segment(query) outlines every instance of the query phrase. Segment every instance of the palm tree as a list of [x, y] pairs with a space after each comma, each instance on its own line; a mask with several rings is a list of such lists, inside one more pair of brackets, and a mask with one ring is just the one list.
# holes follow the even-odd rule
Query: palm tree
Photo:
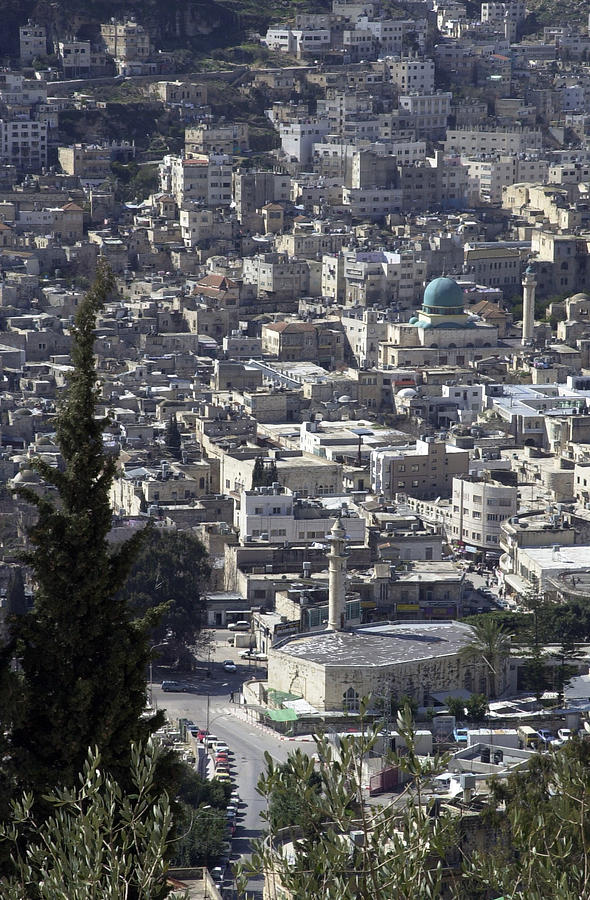
[[496, 695], [496, 678], [504, 662], [510, 654], [510, 636], [502, 626], [491, 617], [485, 616], [477, 625], [473, 626], [473, 635], [471, 641], [461, 649], [459, 656], [462, 661], [477, 662], [483, 661], [486, 670], [487, 694], [489, 699], [494, 699]]

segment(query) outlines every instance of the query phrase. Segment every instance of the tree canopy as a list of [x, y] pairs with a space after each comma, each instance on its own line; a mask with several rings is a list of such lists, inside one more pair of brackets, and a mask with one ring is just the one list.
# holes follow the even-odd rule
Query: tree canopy
[[415, 752], [414, 734], [409, 709], [398, 713], [397, 730], [406, 739], [407, 751], [403, 756], [389, 753], [389, 762], [400, 767], [409, 779], [401, 801], [392, 807], [364, 804], [362, 761], [374, 751], [378, 735], [376, 731], [342, 737], [335, 743], [322, 736], [316, 738], [317, 765], [301, 751], [292, 755], [287, 766], [275, 764], [267, 753], [267, 772], [259, 781], [258, 792], [269, 800], [292, 790], [297, 796], [291, 813], [297, 821], [307, 806], [307, 816], [286, 828], [278, 827], [285, 819], [276, 819], [271, 805], [266, 817], [269, 825], [268, 839], [256, 842], [251, 862], [240, 868], [237, 885], [243, 887], [247, 875], [265, 873], [269, 897], [281, 897], [283, 888], [292, 897], [310, 897], [326, 900], [406, 900], [441, 896], [443, 881], [443, 862], [456, 843], [456, 827], [449, 816], [430, 817], [428, 807], [421, 802], [424, 783], [443, 769], [447, 759], [438, 756], [428, 760], [419, 759]]
[[157, 789], [156, 774], [159, 751], [150, 741], [145, 749], [133, 745], [130, 752], [130, 790], [126, 790], [102, 769], [100, 753], [90, 750], [77, 787], [56, 789], [47, 798], [49, 816], [42, 821], [35, 818], [32, 795], [24, 795], [14, 806], [10, 824], [0, 827], [0, 841], [11, 853], [14, 864], [13, 874], [2, 880], [1, 897], [5, 900], [104, 900], [159, 900], [167, 895], [166, 876], [168, 848], [172, 832], [172, 817], [168, 797]]
[[181, 454], [181, 448], [182, 440], [176, 417], [176, 415], [172, 415], [168, 421], [165, 433], [165, 443], [167, 448], [172, 455], [179, 459]]
[[467, 867], [474, 888], [493, 891], [487, 897], [501, 895], [519, 900], [543, 900], [549, 896], [563, 900], [579, 900], [590, 896], [590, 743], [575, 738], [555, 753], [534, 755], [526, 771], [513, 773], [507, 780], [493, 782], [493, 811], [486, 817], [497, 833], [495, 848], [474, 854]]
[[133, 565], [122, 594], [136, 614], [142, 616], [152, 611], [164, 608], [164, 612], [151, 631], [152, 643], [166, 643], [158, 652], [169, 657], [179, 657], [184, 649], [194, 647], [197, 643], [204, 624], [205, 601], [203, 595], [210, 576], [210, 570], [206, 549], [197, 537], [188, 532], [172, 531], [154, 528], [146, 535], [145, 542]]
[[475, 664], [483, 662], [487, 687], [487, 696], [494, 700], [497, 694], [498, 677], [510, 652], [510, 636], [494, 619], [485, 617], [474, 626], [473, 638], [460, 652], [462, 658]]
[[37, 508], [38, 518], [29, 533], [25, 559], [32, 571], [35, 585], [33, 610], [20, 617], [13, 630], [12, 655], [19, 660], [17, 715], [6, 721], [6, 708], [2, 702], [2, 729], [9, 739], [9, 752], [3, 756], [2, 766], [11, 766], [16, 785], [31, 790], [36, 798], [59, 785], [71, 786], [83, 767], [89, 747], [97, 747], [104, 765], [117, 776], [128, 770], [131, 742], [143, 742], [161, 722], [160, 716], [144, 718], [147, 664], [150, 656], [149, 635], [158, 618], [154, 612], [139, 618], [131, 609], [121, 589], [144, 538], [141, 532], [114, 549], [108, 540], [112, 517], [108, 493], [115, 473], [115, 460], [104, 451], [102, 436], [107, 420], [97, 415], [99, 392], [94, 355], [94, 332], [97, 315], [115, 285], [110, 269], [100, 264], [95, 282], [80, 304], [72, 331], [72, 373], [56, 419], [56, 435], [65, 466], [62, 471], [37, 458], [33, 464], [44, 482], [40, 492], [21, 487], [20, 494]]

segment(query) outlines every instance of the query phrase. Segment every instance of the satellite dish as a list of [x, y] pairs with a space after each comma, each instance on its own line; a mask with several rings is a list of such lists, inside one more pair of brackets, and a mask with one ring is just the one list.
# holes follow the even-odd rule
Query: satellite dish
[[586, 720], [585, 722], [584, 720], [584, 727], [586, 731], [590, 733], [590, 722]]

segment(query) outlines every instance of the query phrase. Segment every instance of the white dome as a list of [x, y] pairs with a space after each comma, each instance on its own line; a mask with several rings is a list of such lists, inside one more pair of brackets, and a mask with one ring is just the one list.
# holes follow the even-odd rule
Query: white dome
[[408, 387], [401, 390], [397, 393], [397, 397], [411, 399], [417, 395], [417, 390]]

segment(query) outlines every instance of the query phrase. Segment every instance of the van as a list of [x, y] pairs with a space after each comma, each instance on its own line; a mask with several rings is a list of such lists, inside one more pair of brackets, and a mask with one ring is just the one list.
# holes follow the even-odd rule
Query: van
[[538, 732], [530, 726], [523, 725], [518, 727], [517, 731], [520, 744], [522, 749], [531, 750], [537, 750], [541, 743], [541, 738]]

